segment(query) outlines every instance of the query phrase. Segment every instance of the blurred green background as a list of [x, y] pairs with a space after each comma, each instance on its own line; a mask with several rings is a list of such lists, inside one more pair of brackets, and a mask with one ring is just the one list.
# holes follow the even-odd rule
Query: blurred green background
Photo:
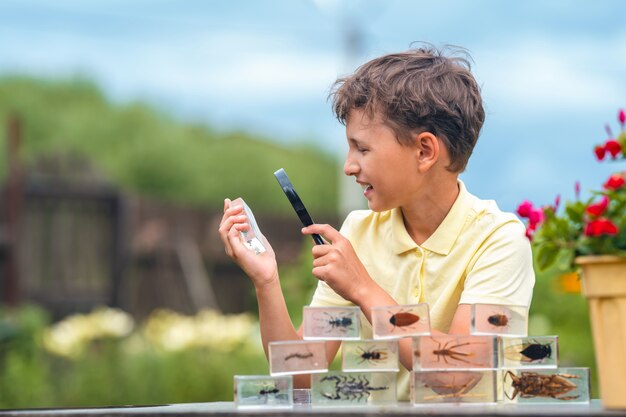
[[[88, 159], [97, 171], [129, 193], [206, 209], [220, 209], [225, 196], [244, 196], [257, 213], [270, 212], [292, 216], [291, 208], [280, 198], [274, 198], [269, 190], [277, 190], [275, 180], [267, 173], [284, 166], [306, 200], [311, 212], [331, 216], [337, 208], [337, 160], [316, 148], [279, 146], [261, 138], [235, 132], [215, 132], [208, 127], [182, 123], [141, 103], [115, 105], [109, 102], [94, 84], [84, 79], [54, 81], [21, 77], [0, 78], [0, 120], [17, 113], [24, 124], [22, 157], [27, 165], [48, 154], [77, 154]], [[54, 322], [46, 311], [35, 305], [24, 305], [17, 308], [4, 307], [0, 313], [0, 408], [94, 406], [129, 404], [154, 404], [232, 400], [232, 377], [236, 374], [266, 374], [268, 370], [259, 339], [256, 310], [231, 316], [204, 310], [192, 316], [158, 309], [139, 321], [118, 310], [102, 308]], [[561, 366], [586, 366], [592, 368], [593, 394], [597, 397], [593, 352], [586, 302], [576, 290], [576, 281], [562, 281], [549, 271], [538, 275], [530, 317], [529, 335], [559, 335], [559, 358]], [[308, 303], [317, 281], [310, 274], [311, 259], [307, 245], [303, 245], [300, 256], [281, 267], [282, 284], [292, 316], [297, 326], [301, 320], [302, 306]], [[0, 164], [5, 164], [5, 155], [0, 155]], [[253, 298], [252, 287], [248, 285], [249, 296]]]

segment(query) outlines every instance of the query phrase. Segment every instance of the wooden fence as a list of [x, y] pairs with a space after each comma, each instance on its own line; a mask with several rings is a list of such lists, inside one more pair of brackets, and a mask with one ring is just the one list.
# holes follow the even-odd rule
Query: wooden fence
[[[254, 307], [252, 288], [248, 278], [226, 255], [217, 232], [222, 213], [165, 204], [122, 194], [113, 187], [101, 184], [77, 184], [47, 181], [42, 183], [26, 180], [23, 185], [16, 237], [10, 249], [6, 242], [0, 258], [2, 301], [7, 303], [7, 268], [12, 254], [18, 275], [17, 302], [34, 302], [46, 307], [56, 319], [70, 313], [88, 311], [98, 305], [118, 306], [139, 318], [143, 318], [156, 308], [167, 308], [190, 314], [201, 308], [215, 308], [227, 313], [247, 311]], [[257, 219], [274, 247], [280, 265], [296, 262], [305, 241], [299, 232], [301, 226], [295, 215], [284, 217], [257, 213]], [[0, 219], [0, 227], [7, 224]]]

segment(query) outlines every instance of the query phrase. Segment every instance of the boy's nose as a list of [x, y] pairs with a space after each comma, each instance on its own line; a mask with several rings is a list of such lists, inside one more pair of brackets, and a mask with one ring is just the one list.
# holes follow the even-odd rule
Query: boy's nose
[[358, 172], [358, 165], [353, 162], [348, 158], [347, 158], [345, 162], [343, 167], [345, 175], [350, 176], [356, 175]]

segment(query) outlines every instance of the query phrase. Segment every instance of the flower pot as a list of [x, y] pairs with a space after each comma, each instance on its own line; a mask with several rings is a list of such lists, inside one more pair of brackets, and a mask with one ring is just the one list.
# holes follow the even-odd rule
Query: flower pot
[[626, 258], [615, 256], [586, 256], [577, 258], [576, 263], [582, 267], [582, 293], [588, 299], [597, 365], [601, 399], [605, 408], [614, 409], [626, 409], [626, 331]]

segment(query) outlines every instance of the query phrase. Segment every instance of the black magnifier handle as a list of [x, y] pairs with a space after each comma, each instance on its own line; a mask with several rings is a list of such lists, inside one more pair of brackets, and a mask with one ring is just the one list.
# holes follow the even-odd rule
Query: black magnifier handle
[[[294, 188], [285, 171], [281, 168], [274, 173], [274, 175], [277, 179], [283, 191], [287, 197], [299, 218], [304, 226], [309, 226], [315, 223], [314, 222]], [[321, 245], [326, 244], [319, 234], [312, 234], [312, 237], [315, 243]]]

